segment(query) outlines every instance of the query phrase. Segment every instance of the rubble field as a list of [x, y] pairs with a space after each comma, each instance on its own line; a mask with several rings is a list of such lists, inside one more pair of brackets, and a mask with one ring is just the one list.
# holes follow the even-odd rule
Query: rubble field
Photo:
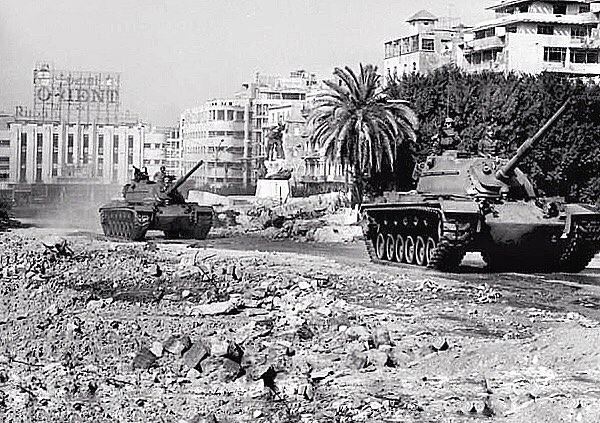
[[[506, 286], [459, 274], [445, 275], [430, 271], [379, 266], [359, 261], [355, 263], [297, 253], [238, 251], [154, 242], [118, 243], [92, 236], [41, 239], [24, 229], [0, 234], [0, 421], [13, 422], [389, 422], [600, 422], [600, 331], [596, 311], [600, 289], [563, 285], [527, 292], [519, 285]], [[568, 310], [560, 300], [576, 294], [579, 304]]]

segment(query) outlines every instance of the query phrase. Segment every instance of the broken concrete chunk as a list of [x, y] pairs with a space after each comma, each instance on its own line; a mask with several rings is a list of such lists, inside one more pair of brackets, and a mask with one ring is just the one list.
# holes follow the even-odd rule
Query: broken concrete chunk
[[151, 346], [150, 351], [158, 358], [162, 357], [163, 353], [163, 345], [162, 343], [158, 341], [154, 341]]
[[189, 368], [193, 368], [201, 371], [200, 365], [203, 360], [209, 356], [210, 352], [209, 348], [201, 341], [197, 341], [184, 353], [183, 358], [185, 365]]
[[163, 350], [179, 357], [187, 351], [191, 347], [192, 343], [190, 337], [186, 335], [181, 336], [172, 336], [167, 339], [163, 345]]
[[235, 312], [238, 308], [238, 301], [228, 300], [230, 301], [217, 302], [205, 304], [194, 306], [191, 310], [192, 314], [205, 315], [211, 315], [230, 314]]
[[142, 347], [141, 349], [134, 358], [133, 363], [133, 369], [147, 369], [151, 367], [155, 362], [157, 358], [151, 351], [151, 350], [146, 347]]
[[362, 341], [368, 341], [371, 337], [371, 335], [367, 328], [363, 326], [350, 326], [345, 332], [347, 338], [351, 341], [357, 340]]

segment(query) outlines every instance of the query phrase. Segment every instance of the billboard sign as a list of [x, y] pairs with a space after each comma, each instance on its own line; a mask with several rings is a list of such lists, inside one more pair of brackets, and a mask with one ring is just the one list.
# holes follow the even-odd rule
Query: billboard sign
[[46, 64], [39, 64], [33, 72], [34, 98], [34, 113], [40, 115], [60, 120], [92, 120], [101, 122], [118, 120], [120, 101], [120, 75], [116, 73], [69, 71], [60, 71], [52, 69]]

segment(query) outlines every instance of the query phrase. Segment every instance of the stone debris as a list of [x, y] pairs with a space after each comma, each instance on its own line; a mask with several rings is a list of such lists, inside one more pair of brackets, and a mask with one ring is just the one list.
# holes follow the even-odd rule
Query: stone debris
[[[0, 411], [3, 421], [18, 421], [19, 416], [36, 414], [30, 421], [61, 421], [288, 422], [451, 421], [518, 418], [522, 421], [583, 421], [599, 421], [600, 402], [592, 395], [599, 379], [596, 347], [600, 341], [593, 309], [562, 314], [549, 307], [524, 307], [523, 287], [519, 287], [517, 305], [504, 304], [511, 293], [485, 284], [441, 279], [427, 273], [418, 281], [413, 273], [346, 264], [307, 256], [199, 249], [178, 245], [114, 243], [68, 238], [71, 255], [40, 246], [40, 242], [9, 233], [0, 240]], [[545, 411], [558, 419], [540, 419]], [[587, 293], [585, 303], [594, 301]]]

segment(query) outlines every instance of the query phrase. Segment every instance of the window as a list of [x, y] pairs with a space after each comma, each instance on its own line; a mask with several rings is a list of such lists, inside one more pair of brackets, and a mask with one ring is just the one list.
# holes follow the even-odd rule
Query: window
[[67, 147], [67, 163], [69, 164], [73, 164], [74, 146], [74, 138], [73, 134], [68, 134]]
[[571, 49], [570, 54], [570, 61], [573, 63], [598, 63], [599, 59], [598, 50]]
[[583, 26], [572, 26], [571, 29], [571, 37], [576, 38], [584, 38], [588, 36], [588, 32], [587, 27]]
[[217, 110], [217, 119], [215, 120], [225, 120], [225, 111], [223, 110]]
[[538, 25], [537, 28], [537, 33], [543, 35], [553, 35], [554, 33], [554, 26], [552, 25]]
[[89, 134], [83, 134], [83, 153], [82, 158], [83, 164], [88, 164], [89, 158]]
[[422, 39], [422, 50], [429, 51], [434, 51], [435, 49], [434, 39]]
[[496, 36], [495, 35], [495, 27], [491, 27], [493, 28], [489, 28], [482, 30], [475, 31], [475, 39], [482, 39], [492, 37]]
[[[113, 139], [113, 164], [118, 164], [119, 160], [119, 136], [114, 134]], [[114, 175], [114, 180], [116, 180], [116, 175]]]
[[236, 120], [241, 121], [245, 120], [244, 119], [244, 112], [238, 111], [236, 114]]
[[232, 110], [227, 110], [227, 120], [229, 121], [233, 121], [234, 119], [234, 113], [236, 113]]
[[418, 50], [419, 48], [419, 39], [418, 35], [417, 35], [410, 37], [411, 44], [410, 47], [410, 51], [413, 52]]
[[10, 139], [0, 139], [0, 147], [10, 147]]
[[103, 155], [104, 147], [104, 136], [103, 134], [99, 134], [98, 137], [98, 146], [97, 144], [98, 153], [97, 151], [98, 156], [102, 156]]
[[506, 26], [505, 28], [505, 32], [508, 33], [517, 33], [517, 26], [515, 25], [511, 25], [513, 26]]
[[39, 132], [36, 136], [36, 175], [35, 179], [37, 183], [42, 181], [42, 170], [43, 148], [43, 134]]
[[544, 47], [544, 61], [549, 62], [555, 62], [564, 64], [566, 55], [566, 48], [556, 47]]
[[4, 156], [0, 156], [0, 180], [5, 180], [9, 179], [10, 158], [11, 157]]
[[103, 177], [103, 173], [104, 161], [102, 157], [100, 157], [98, 158], [97, 169], [97, 176], [99, 177]]
[[566, 3], [558, 2], [553, 4], [553, 13], [563, 15], [567, 13], [567, 7]]
[[26, 182], [26, 166], [27, 160], [26, 162], [27, 156], [27, 133], [21, 133], [20, 159], [20, 165], [19, 169], [20, 171], [19, 178], [20, 182]]
[[586, 13], [590, 12], [590, 5], [588, 2], [587, 4], [583, 4], [579, 6], [579, 13]]
[[132, 135], [129, 135], [128, 138], [128, 165], [132, 165], [133, 163], [133, 152], [134, 140]]
[[58, 176], [58, 168], [59, 148], [59, 135], [57, 134], [53, 134], [52, 139], [52, 176]]

